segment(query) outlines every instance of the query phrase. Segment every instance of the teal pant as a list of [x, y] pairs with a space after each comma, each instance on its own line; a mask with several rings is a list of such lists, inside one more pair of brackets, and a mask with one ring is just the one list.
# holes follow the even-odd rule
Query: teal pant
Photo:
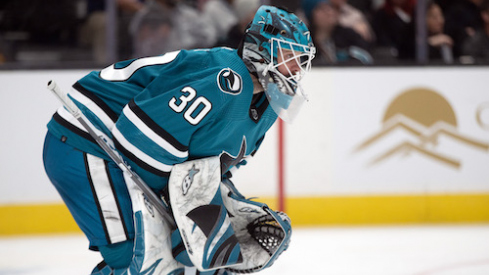
[[113, 267], [121, 267], [128, 266], [132, 257], [134, 233], [133, 211], [129, 194], [123, 176], [122, 172], [114, 162], [98, 158], [81, 151], [67, 144], [64, 138], [60, 140], [48, 132], [45, 139], [43, 154], [44, 167], [49, 178], [70, 211], [77, 224], [87, 237], [90, 243], [90, 249], [100, 251], [106, 263]]

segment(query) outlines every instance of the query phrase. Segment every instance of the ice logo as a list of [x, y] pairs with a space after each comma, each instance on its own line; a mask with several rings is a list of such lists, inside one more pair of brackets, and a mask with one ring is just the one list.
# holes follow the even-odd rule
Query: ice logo
[[221, 91], [235, 95], [241, 93], [242, 89], [242, 80], [241, 76], [229, 68], [225, 68], [220, 71], [217, 77], [217, 82], [219, 87]]
[[183, 180], [182, 187], [183, 191], [183, 195], [186, 195], [188, 192], [193, 182], [194, 177], [200, 170], [195, 168], [195, 164], [194, 163], [191, 169], [190, 169], [188, 174], [187, 174]]

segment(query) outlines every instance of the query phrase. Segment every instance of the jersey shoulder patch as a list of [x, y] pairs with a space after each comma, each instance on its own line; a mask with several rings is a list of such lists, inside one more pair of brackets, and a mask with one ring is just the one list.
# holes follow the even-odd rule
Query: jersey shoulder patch
[[243, 81], [241, 76], [230, 68], [224, 68], [218, 73], [217, 78], [217, 83], [219, 88], [222, 92], [234, 95], [236, 95], [240, 94], [243, 88]]

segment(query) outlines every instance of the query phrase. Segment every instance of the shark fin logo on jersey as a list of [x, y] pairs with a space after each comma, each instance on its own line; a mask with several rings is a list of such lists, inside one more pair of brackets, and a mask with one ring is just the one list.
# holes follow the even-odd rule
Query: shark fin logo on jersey
[[241, 162], [246, 156], [246, 152], [247, 146], [246, 138], [244, 135], [241, 143], [240, 150], [237, 156], [233, 156], [227, 152], [223, 151], [220, 156], [221, 166], [221, 172], [224, 173], [234, 166], [235, 166]]
[[242, 80], [241, 76], [229, 68], [225, 68], [220, 71], [217, 77], [217, 79], [218, 85], [222, 92], [229, 93], [235, 95], [239, 94], [242, 90]]

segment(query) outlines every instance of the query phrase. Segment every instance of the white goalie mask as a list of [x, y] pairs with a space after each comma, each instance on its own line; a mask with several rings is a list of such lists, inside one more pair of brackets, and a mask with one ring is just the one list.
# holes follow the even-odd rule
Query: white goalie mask
[[315, 51], [309, 31], [303, 22], [293, 14], [278, 8], [263, 5], [257, 12], [252, 22], [246, 31], [243, 47], [243, 59], [250, 72], [256, 73], [264, 89], [271, 106], [280, 118], [288, 122], [293, 121], [307, 97], [300, 84], [301, 79], [311, 68], [311, 61], [314, 57]]

